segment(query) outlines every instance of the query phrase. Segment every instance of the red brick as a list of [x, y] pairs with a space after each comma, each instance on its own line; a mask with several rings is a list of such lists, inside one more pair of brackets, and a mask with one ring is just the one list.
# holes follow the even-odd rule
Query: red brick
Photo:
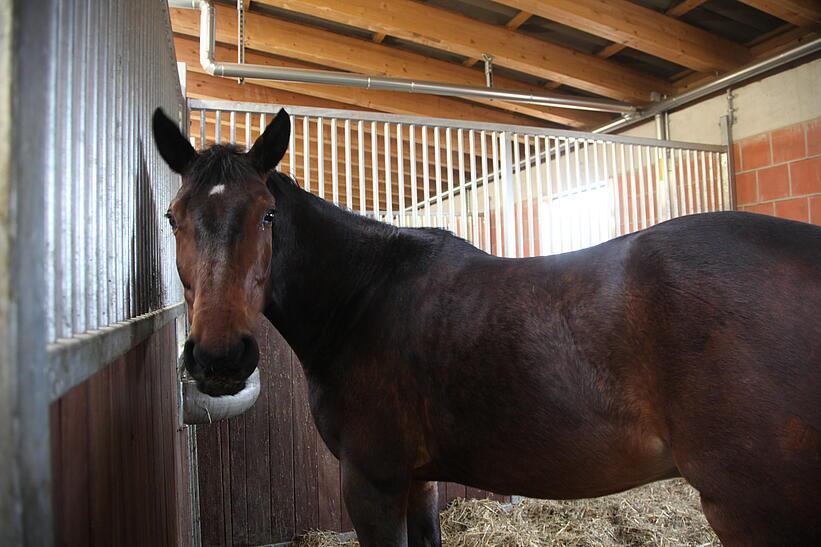
[[809, 222], [809, 200], [805, 197], [783, 200], [775, 202], [775, 216], [783, 218], [805, 222]]
[[797, 196], [806, 195], [821, 192], [821, 156], [791, 163], [790, 166], [792, 186], [792, 195]]
[[807, 154], [810, 156], [821, 154], [821, 119], [818, 119], [811, 122], [807, 125]]
[[760, 200], [758, 198], [757, 179], [755, 171], [745, 173], [736, 175], [736, 198], [738, 205], [747, 205], [756, 203]]
[[765, 201], [790, 196], [789, 174], [787, 164], [759, 170], [757, 173], [758, 177], [759, 199]]
[[742, 170], [742, 166], [741, 149], [739, 143], [733, 143], [733, 155], [734, 169], [736, 173], [740, 172]]
[[821, 226], [821, 195], [817, 195], [809, 198], [810, 220], [813, 224]]
[[740, 142], [741, 147], [742, 169], [744, 171], [769, 166], [771, 161], [769, 133], [755, 137], [745, 139]]
[[774, 207], [772, 202], [768, 202], [770, 203], [766, 203], [745, 207], [744, 210], [752, 213], [765, 214], [773, 216], [774, 214]]
[[805, 147], [805, 138], [803, 125], [797, 125], [773, 131], [771, 135], [772, 145], [772, 158], [774, 164], [797, 159], [804, 158], [806, 154]]

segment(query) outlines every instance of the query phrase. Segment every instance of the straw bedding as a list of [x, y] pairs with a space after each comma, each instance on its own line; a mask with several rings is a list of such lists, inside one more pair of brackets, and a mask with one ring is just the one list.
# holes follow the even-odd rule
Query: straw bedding
[[[719, 541], [709, 527], [701, 511], [697, 492], [680, 478], [648, 485], [623, 493], [596, 499], [569, 501], [557, 501], [526, 499], [510, 507], [491, 500], [456, 500], [441, 516], [443, 543], [446, 547], [474, 547], [613, 546], [719, 546]], [[355, 539], [328, 532], [315, 531], [308, 534], [295, 543], [300, 547], [348, 547], [359, 546]]]

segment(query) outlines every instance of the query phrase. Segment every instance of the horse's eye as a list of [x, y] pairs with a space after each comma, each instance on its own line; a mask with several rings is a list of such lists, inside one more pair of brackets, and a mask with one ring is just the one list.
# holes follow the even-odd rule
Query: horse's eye
[[165, 214], [165, 216], [168, 220], [169, 224], [173, 230], [176, 230], [177, 226], [176, 221], [172, 214], [169, 212]]
[[263, 224], [270, 224], [273, 222], [274, 218], [275, 211], [272, 209], [268, 209], [265, 213], [263, 217]]

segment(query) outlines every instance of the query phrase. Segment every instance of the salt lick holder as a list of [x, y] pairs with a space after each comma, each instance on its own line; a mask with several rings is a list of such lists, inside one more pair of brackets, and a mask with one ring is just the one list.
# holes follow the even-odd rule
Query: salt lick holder
[[196, 381], [186, 373], [181, 355], [178, 365], [178, 373], [180, 385], [180, 393], [182, 422], [187, 425], [208, 424], [242, 414], [252, 407], [258, 398], [260, 391], [260, 378], [259, 367], [255, 368], [246, 381], [245, 388], [236, 394], [216, 397], [205, 394], [197, 389]]

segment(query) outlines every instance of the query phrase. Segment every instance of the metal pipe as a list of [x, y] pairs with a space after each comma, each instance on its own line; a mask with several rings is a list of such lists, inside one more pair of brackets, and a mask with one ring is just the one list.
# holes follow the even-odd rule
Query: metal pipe
[[465, 97], [527, 103], [562, 108], [621, 113], [636, 113], [634, 106], [616, 101], [576, 97], [549, 93], [535, 94], [512, 90], [491, 89], [484, 87], [385, 77], [342, 72], [248, 64], [214, 62], [216, 10], [210, 0], [169, 0], [169, 8], [200, 9], [200, 63], [207, 74], [233, 78], [248, 78], [354, 87], [400, 92], [419, 93], [442, 96]]
[[658, 114], [679, 108], [712, 94], [737, 85], [769, 71], [817, 52], [821, 49], [821, 38], [817, 38], [804, 44], [726, 75], [711, 82], [682, 94], [652, 105], [632, 116], [628, 116], [602, 126], [592, 131], [596, 133], [609, 133], [626, 128], [648, 119]]

